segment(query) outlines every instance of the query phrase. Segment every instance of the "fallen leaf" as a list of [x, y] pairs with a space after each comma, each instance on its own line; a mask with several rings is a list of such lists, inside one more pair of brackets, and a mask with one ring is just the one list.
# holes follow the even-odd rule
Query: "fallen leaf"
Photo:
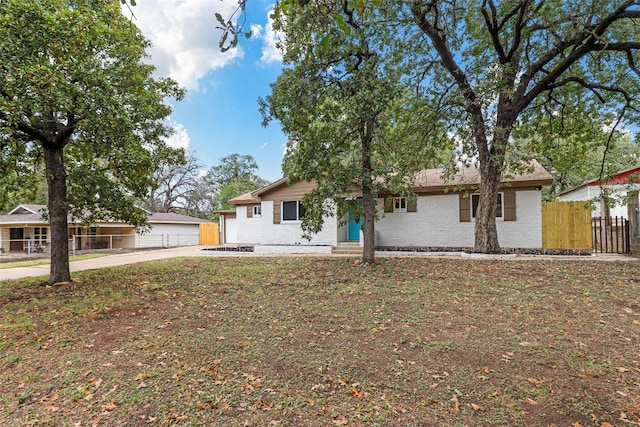
[[539, 380], [533, 377], [529, 377], [527, 380], [529, 382], [537, 387], [538, 387], [544, 383], [544, 380]]
[[454, 394], [451, 400], [454, 404], [453, 406], [450, 410], [451, 413], [458, 413], [459, 411], [459, 402], [457, 397], [458, 396]]
[[530, 404], [528, 405], [532, 405], [534, 406], [539, 404], [538, 402], [530, 398], [526, 398], [528, 399], [525, 399], [525, 403]]
[[573, 427], [583, 427], [583, 425], [582, 424], [578, 422], [575, 422], [571, 424], [572, 426]]
[[359, 390], [355, 387], [351, 389], [351, 395], [354, 397], [360, 398], [363, 397], [363, 391]]
[[601, 427], [614, 427], [613, 425], [607, 422], [602, 422], [601, 425]]
[[618, 372], [623, 373], [631, 371], [632, 370], [624, 367], [619, 367], [618, 370]]
[[343, 419], [338, 419], [333, 421], [333, 424], [336, 425], [346, 425], [348, 424], [348, 420], [345, 418], [341, 418]]
[[147, 388], [148, 386], [145, 382], [141, 382], [136, 388], [137, 389]]
[[484, 411], [484, 407], [480, 406], [481, 405], [473, 404], [472, 402], [471, 406], [474, 411]]

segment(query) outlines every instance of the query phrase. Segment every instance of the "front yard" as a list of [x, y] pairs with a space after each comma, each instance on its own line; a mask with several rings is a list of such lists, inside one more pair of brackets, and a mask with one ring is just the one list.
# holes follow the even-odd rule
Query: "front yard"
[[377, 266], [361, 268], [348, 258], [237, 258], [172, 259], [76, 274], [74, 283], [51, 288], [39, 287], [34, 279], [0, 282], [0, 424], [8, 426], [36, 425], [67, 426], [163, 426], [168, 425], [269, 426], [627, 426], [640, 425], [640, 265], [636, 262], [595, 262], [587, 260], [483, 260], [436, 258], [380, 258]]

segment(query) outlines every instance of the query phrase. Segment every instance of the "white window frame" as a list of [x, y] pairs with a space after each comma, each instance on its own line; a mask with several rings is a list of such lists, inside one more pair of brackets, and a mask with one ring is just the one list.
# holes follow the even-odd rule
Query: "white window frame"
[[[505, 210], [504, 201], [504, 193], [499, 191], [498, 195], [498, 199], [497, 203], [499, 203], [501, 209], [500, 216], [497, 215], [498, 214], [496, 205], [496, 209], [496, 221], [504, 221]], [[474, 198], [478, 199], [476, 206], [479, 201], [480, 194], [476, 193], [471, 195], [470, 201], [471, 205], [471, 221], [475, 221], [476, 217], [476, 213], [474, 207]]]
[[261, 205], [256, 205], [252, 207], [252, 217], [255, 218], [260, 218], [261, 216]]
[[393, 212], [404, 213], [402, 212], [407, 212], [407, 198], [405, 197], [394, 197], [392, 202], [393, 204]]
[[34, 227], [34, 243], [37, 244], [44, 244], [47, 242], [48, 236], [48, 231], [47, 227]]

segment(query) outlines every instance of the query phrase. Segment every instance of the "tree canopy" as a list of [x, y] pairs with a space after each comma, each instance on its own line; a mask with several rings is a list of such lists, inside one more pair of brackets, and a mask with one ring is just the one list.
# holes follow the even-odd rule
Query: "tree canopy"
[[364, 219], [363, 228], [364, 239], [363, 262], [374, 263], [374, 237], [377, 201], [380, 195], [391, 191], [410, 192], [408, 177], [417, 169], [422, 169], [437, 162], [436, 157], [424, 150], [427, 146], [421, 139], [439, 137], [435, 132], [407, 133], [407, 120], [399, 120], [398, 116], [406, 113], [410, 99], [397, 68], [388, 67], [387, 53], [378, 44], [383, 37], [378, 26], [370, 26], [353, 12], [343, 19], [343, 5], [336, 3], [324, 7], [334, 6], [333, 14], [327, 10], [318, 15], [313, 9], [285, 9], [276, 14], [276, 26], [286, 33], [283, 73], [273, 85], [271, 94], [260, 101], [265, 123], [272, 119], [278, 119], [289, 139], [284, 161], [285, 174], [292, 180], [304, 180], [316, 182], [315, 188], [302, 199], [306, 209], [302, 225], [307, 235], [321, 231], [326, 215], [337, 216], [340, 222], [347, 222], [347, 212]]
[[[440, 125], [459, 143], [460, 161], [478, 162], [482, 181], [479, 186], [480, 200], [475, 217], [475, 250], [482, 252], [500, 251], [495, 215], [500, 177], [507, 167], [513, 169], [535, 154], [534, 138], [515, 139], [516, 135], [535, 135], [542, 130], [536, 126], [546, 121], [579, 129], [586, 121], [603, 122], [604, 116], [613, 115], [612, 130], [626, 123], [637, 122], [640, 71], [637, 66], [639, 2], [634, 0], [598, 2], [517, 0], [504, 2], [490, 0], [437, 2], [422, 0], [391, 2], [354, 0], [308, 1], [281, 0], [276, 16], [286, 16], [282, 27], [286, 35], [282, 44], [286, 51], [302, 49], [304, 53], [294, 63], [301, 67], [316, 51], [349, 48], [346, 37], [354, 31], [353, 21], [368, 29], [368, 45], [384, 63], [385, 73], [403, 82], [411, 99], [405, 105], [422, 106], [397, 116], [398, 123], [421, 120], [425, 129]], [[298, 26], [288, 24], [288, 19], [299, 20], [304, 18], [312, 29], [306, 39]], [[326, 63], [325, 72], [333, 72], [334, 63]], [[334, 126], [336, 121], [324, 120], [321, 125]], [[429, 143], [439, 144], [444, 140], [435, 138]]]
[[[107, 0], [44, 0], [36, 2], [25, 0], [6, 0], [0, 9], [0, 148], [3, 157], [11, 159], [18, 165], [43, 164], [48, 188], [48, 213], [50, 221], [52, 245], [50, 282], [69, 281], [67, 214], [89, 223], [103, 217], [126, 221], [138, 226], [145, 225], [146, 215], [133, 201], [148, 194], [151, 173], [156, 167], [153, 152], [164, 148], [164, 140], [171, 130], [162, 122], [170, 113], [170, 108], [164, 101], [166, 97], [182, 98], [183, 92], [171, 79], [153, 79], [153, 66], [144, 63], [148, 43], [137, 28], [122, 14], [119, 1]], [[0, 179], [7, 179], [11, 176], [4, 171]]]
[[258, 165], [252, 155], [242, 155], [235, 153], [220, 159], [218, 165], [212, 167], [206, 175], [205, 180], [215, 196], [215, 203], [216, 209], [230, 209], [231, 205], [228, 204], [228, 200], [242, 194], [264, 186], [268, 184], [266, 180], [257, 175]]

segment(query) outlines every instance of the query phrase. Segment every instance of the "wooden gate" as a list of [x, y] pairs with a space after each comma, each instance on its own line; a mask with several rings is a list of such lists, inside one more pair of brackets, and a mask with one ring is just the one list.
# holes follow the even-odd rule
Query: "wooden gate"
[[585, 201], [572, 201], [568, 202], [543, 202], [542, 207], [542, 219], [543, 247], [546, 249], [588, 249], [592, 248], [592, 238], [591, 211], [585, 207]]
[[200, 245], [220, 245], [220, 240], [219, 223], [204, 223], [200, 225]]
[[592, 237], [593, 247], [595, 251], [603, 253], [618, 253], [623, 254], [630, 253], [630, 247], [629, 222], [626, 218], [620, 217], [597, 217], [592, 219]]

